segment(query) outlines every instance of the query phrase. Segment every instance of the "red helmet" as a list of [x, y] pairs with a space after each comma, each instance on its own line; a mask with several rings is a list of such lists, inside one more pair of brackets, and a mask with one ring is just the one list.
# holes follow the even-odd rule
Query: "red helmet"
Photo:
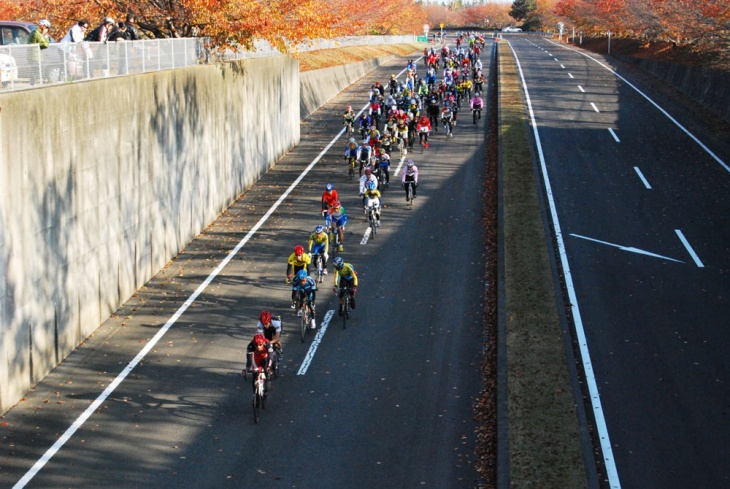
[[370, 175], [372, 172], [371, 168], [367, 167], [369, 168], [365, 168], [365, 174]]
[[266, 340], [263, 334], [261, 333], [257, 333], [254, 337], [253, 339], [254, 341], [257, 346], [264, 345], [266, 341]]
[[298, 245], [297, 245], [294, 250], [294, 252], [296, 255], [300, 255], [304, 254], [304, 249], [302, 246]]
[[259, 319], [260, 322], [265, 325], [270, 323], [272, 318], [271, 313], [267, 310], [265, 310], [261, 312]]

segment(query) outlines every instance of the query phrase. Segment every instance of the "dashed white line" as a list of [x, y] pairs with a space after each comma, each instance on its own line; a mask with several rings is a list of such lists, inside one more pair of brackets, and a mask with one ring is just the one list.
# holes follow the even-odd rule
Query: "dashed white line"
[[335, 310], [328, 310], [320, 324], [320, 327], [310, 347], [306, 356], [301, 365], [297, 375], [305, 375], [321, 342], [331, 320], [334, 315]]
[[620, 140], [615, 132], [612, 128], [608, 128], [608, 130], [614, 139], [617, 143], [620, 143]]
[[574, 76], [570, 73], [568, 73], [568, 76], [572, 79], [574, 79]]
[[362, 245], [368, 244], [367, 243], [368, 241], [372, 230], [370, 226], [368, 226], [366, 230], [360, 243]]
[[594, 112], [600, 113], [600, 112], [596, 105], [592, 102], [590, 104], [593, 108], [596, 111]]
[[650, 190], [652, 189], [651, 185], [649, 183], [639, 168], [640, 167], [634, 167], [634, 169], [646, 188]]
[[562, 64], [560, 65], [562, 69], [565, 69], [565, 66]]
[[675, 231], [681, 241], [691, 256], [696, 265], [700, 268], [704, 268], [704, 264], [699, 258], [690, 244], [683, 234], [681, 230], [675, 228]]
[[583, 93], [585, 93], [585, 91], [582, 86], [578, 85], [579, 90]]

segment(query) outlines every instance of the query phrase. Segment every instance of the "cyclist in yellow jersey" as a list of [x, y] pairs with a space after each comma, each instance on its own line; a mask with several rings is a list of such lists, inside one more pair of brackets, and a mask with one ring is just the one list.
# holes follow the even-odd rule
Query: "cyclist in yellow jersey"
[[323, 260], [322, 266], [323, 268], [323, 275], [328, 273], [326, 268], [328, 257], [328, 250], [329, 240], [328, 236], [323, 225], [319, 225], [315, 227], [314, 231], [310, 236], [308, 247], [310, 256], [320, 254], [322, 254]]
[[333, 289], [336, 295], [339, 287], [339, 315], [342, 315], [343, 311], [344, 297], [345, 291], [349, 288], [350, 292], [351, 304], [352, 309], [355, 309], [355, 296], [358, 286], [358, 279], [355, 271], [351, 264], [345, 263], [343, 259], [338, 256], [332, 261], [335, 269], [334, 282], [334, 287]]
[[[301, 270], [307, 272], [308, 266], [311, 262], [311, 259], [309, 255], [305, 254], [303, 246], [297, 245], [295, 248], [293, 253], [289, 256], [287, 264], [287, 283], [291, 283], [292, 280], [295, 274]], [[295, 298], [295, 290], [292, 293], [292, 301], [291, 308], [296, 309]]]

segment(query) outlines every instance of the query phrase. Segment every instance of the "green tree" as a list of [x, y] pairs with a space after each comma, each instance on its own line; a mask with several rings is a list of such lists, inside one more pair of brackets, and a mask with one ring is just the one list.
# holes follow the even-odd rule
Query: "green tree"
[[519, 21], [527, 19], [536, 11], [537, 7], [535, 0], [514, 0], [511, 8], [509, 14], [513, 18]]

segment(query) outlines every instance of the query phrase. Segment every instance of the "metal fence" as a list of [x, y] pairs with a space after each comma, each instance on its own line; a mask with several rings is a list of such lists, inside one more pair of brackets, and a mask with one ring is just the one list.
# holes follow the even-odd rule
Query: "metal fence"
[[[41, 50], [38, 44], [0, 46], [0, 92], [41, 87], [49, 85], [116, 76], [129, 75], [225, 61], [247, 59], [282, 54], [267, 42], [259, 40], [254, 43], [254, 49], [249, 51], [211, 51], [209, 38], [180, 38], [104, 43], [87, 42], [77, 43], [52, 43], [49, 48]], [[301, 52], [358, 45], [391, 44], [415, 42], [414, 36], [359, 36], [321, 40], [315, 40], [295, 46], [294, 50]]]

